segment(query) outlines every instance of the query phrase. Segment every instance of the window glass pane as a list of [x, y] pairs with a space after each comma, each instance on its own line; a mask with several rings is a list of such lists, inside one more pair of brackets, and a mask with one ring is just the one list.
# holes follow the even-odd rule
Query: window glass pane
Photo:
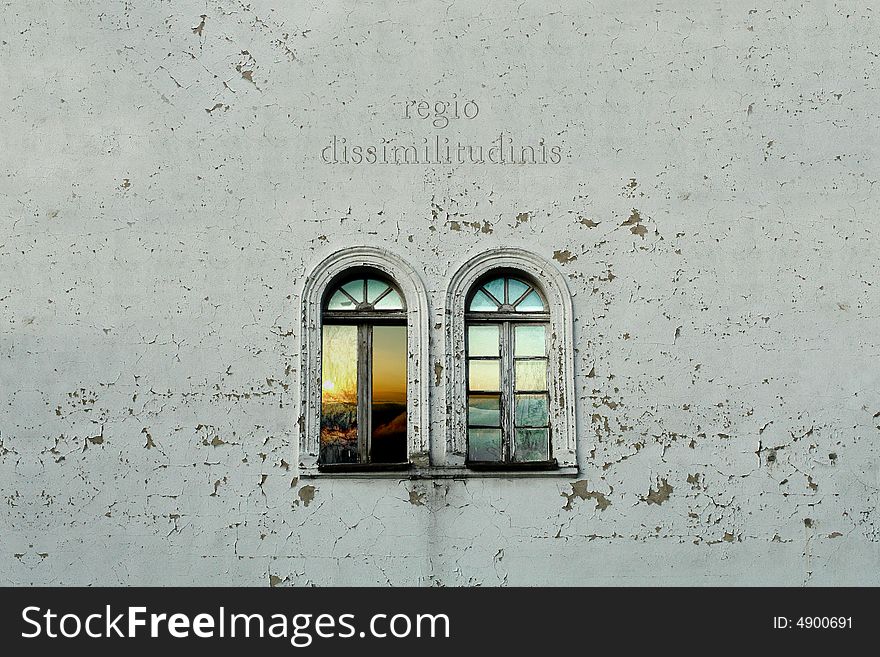
[[337, 290], [332, 296], [328, 304], [328, 310], [351, 310], [355, 309], [355, 304], [342, 292]]
[[388, 294], [380, 299], [375, 305], [375, 309], [380, 310], [403, 310], [403, 303], [399, 294], [392, 289]]
[[543, 301], [537, 293], [533, 290], [516, 306], [516, 310], [520, 312], [531, 312], [542, 311], [545, 309]]
[[468, 430], [468, 457], [470, 461], [501, 461], [501, 429], [475, 429], [473, 428]]
[[548, 424], [548, 394], [517, 394], [515, 404], [515, 425], [518, 427], [542, 427]]
[[483, 285], [483, 288], [500, 303], [505, 303], [504, 285], [505, 279], [503, 278], [497, 278]]
[[512, 304], [518, 300], [529, 287], [527, 284], [517, 279], [510, 278], [508, 284], [508, 293], [509, 298], [508, 303]]
[[491, 311], [495, 311], [498, 309], [498, 305], [489, 298], [482, 290], [476, 292], [468, 310], [482, 312]]
[[472, 357], [475, 356], [498, 356], [500, 352], [499, 335], [499, 325], [472, 325], [468, 327], [468, 355]]
[[407, 415], [406, 411], [407, 365], [407, 338], [405, 326], [374, 326], [372, 340], [372, 412], [371, 461], [377, 463], [400, 463], [407, 461]]
[[496, 359], [491, 360], [469, 360], [469, 390], [476, 391], [496, 391], [500, 390], [500, 361]]
[[374, 303], [378, 297], [390, 287], [386, 282], [373, 279], [369, 279], [367, 282], [367, 301], [370, 303]]
[[545, 325], [519, 325], [514, 327], [515, 353], [515, 357], [546, 356], [545, 337]]
[[476, 425], [500, 427], [500, 395], [479, 395], [469, 394], [468, 415], [468, 421], [469, 425]]
[[516, 462], [541, 461], [545, 461], [549, 460], [549, 444], [548, 429], [516, 429], [515, 434], [512, 459]]
[[546, 359], [538, 360], [519, 360], [515, 362], [515, 384], [516, 390], [537, 391], [542, 391], [547, 389], [547, 380], [546, 376], [547, 366]]
[[364, 301], [364, 279], [357, 279], [359, 280], [352, 281], [341, 286], [353, 299], [360, 303]]
[[357, 327], [348, 325], [324, 325], [322, 339], [322, 406], [320, 440], [320, 458], [323, 463], [358, 463], [357, 389], [358, 351]]

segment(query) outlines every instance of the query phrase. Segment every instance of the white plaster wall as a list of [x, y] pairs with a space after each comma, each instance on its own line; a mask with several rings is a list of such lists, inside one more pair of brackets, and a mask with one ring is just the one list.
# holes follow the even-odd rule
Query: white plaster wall
[[[24, 584], [879, 584], [880, 284], [877, 174], [879, 16], [864, 3], [612, 2], [272, 2], [260, 0], [53, 2], [18, 0], [0, 7], [0, 492], [0, 582]], [[449, 277], [470, 256], [492, 247], [519, 246], [555, 262], [573, 294], [580, 475], [577, 479], [390, 481], [297, 480], [298, 300], [295, 293], [307, 271], [335, 249], [362, 243], [393, 249], [419, 271], [431, 295], [432, 442], [442, 436], [442, 300]], [[442, 135], [486, 143], [502, 131], [522, 141], [562, 144], [563, 162], [544, 166], [328, 166], [319, 157], [330, 136], [410, 142], [437, 131], [401, 115], [406, 99], [448, 100], [452, 94], [479, 102], [479, 118], [447, 127]]]

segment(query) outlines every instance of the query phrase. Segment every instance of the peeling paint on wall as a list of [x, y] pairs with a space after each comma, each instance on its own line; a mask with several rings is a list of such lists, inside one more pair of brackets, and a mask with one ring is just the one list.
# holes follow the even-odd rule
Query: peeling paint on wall
[[667, 501], [673, 491], [673, 487], [669, 484], [666, 479], [661, 479], [656, 489], [651, 488], [644, 499], [649, 505], [652, 504], [660, 505]]
[[569, 494], [563, 492], [562, 495], [567, 501], [563, 508], [566, 510], [572, 510], [572, 502], [577, 498], [584, 500], [593, 499], [596, 503], [596, 510], [604, 511], [611, 503], [604, 494], [596, 491], [589, 491], [587, 488], [588, 484], [587, 480], [580, 480], [571, 484], [571, 493]]
[[315, 496], [316, 492], [316, 488], [311, 485], [304, 485], [298, 492], [298, 497], [302, 504], [307, 507], [313, 500]]
[[[879, 285], [876, 169], [876, 53], [880, 51], [879, 17], [865, 7], [780, 3], [761, 9], [730, 2], [708, 11], [684, 7], [511, 2], [488, 9], [468, 3], [387, 6], [380, 21], [373, 5], [306, 7], [283, 2], [186, 1], [171, 3], [16, 3], [6, 8], [0, 52], [5, 63], [0, 223], [0, 579], [14, 584], [477, 585], [582, 584], [878, 584], [880, 473]], [[361, 245], [388, 248], [414, 269], [427, 292], [426, 352], [418, 382], [427, 390], [422, 466], [443, 452], [452, 405], [445, 393], [452, 361], [445, 352], [446, 295], [452, 274], [477, 255], [498, 247], [527, 249], [562, 276], [571, 294], [574, 380], [564, 404], [578, 407], [576, 478], [477, 476], [434, 480], [304, 477], [299, 391], [302, 372], [300, 285], [317, 264], [343, 248]], [[321, 151], [332, 136], [418, 143], [435, 135], [490, 143], [502, 133], [513, 141], [561, 143], [564, 158], [556, 165], [347, 166], [322, 164]], [[477, 99], [480, 117], [441, 129], [401, 118], [406, 99], [450, 99]]]

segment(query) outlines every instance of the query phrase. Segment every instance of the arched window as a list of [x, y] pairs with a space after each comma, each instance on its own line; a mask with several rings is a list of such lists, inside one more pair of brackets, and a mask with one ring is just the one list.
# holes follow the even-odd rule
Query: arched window
[[469, 294], [465, 318], [467, 363], [467, 460], [470, 465], [528, 463], [549, 463], [551, 458], [550, 394], [548, 384], [548, 333], [550, 317], [546, 300], [537, 285], [521, 273], [513, 271], [493, 271], [475, 284]]
[[322, 308], [321, 406], [319, 464], [327, 466], [346, 464], [405, 464], [408, 460], [407, 423], [407, 322], [404, 296], [392, 280], [376, 270], [363, 269], [346, 272], [332, 283], [325, 292]]
[[[298, 475], [308, 477], [348, 470], [392, 470], [429, 466], [429, 377], [423, 375], [428, 363], [428, 324], [430, 314], [426, 289], [417, 272], [396, 254], [378, 247], [361, 245], [338, 249], [321, 259], [302, 280], [299, 335], [300, 413], [296, 423], [299, 434]], [[348, 414], [331, 418], [331, 403], [340, 413], [346, 409]], [[406, 378], [402, 391], [397, 381], [401, 375]], [[406, 442], [401, 455], [400, 441]]]
[[532, 469], [566, 475], [578, 473], [572, 303], [564, 276], [552, 263], [529, 251], [509, 247], [484, 251], [468, 258], [450, 279], [444, 310], [446, 334], [446, 441], [443, 462], [450, 467], [467, 466], [474, 469]]

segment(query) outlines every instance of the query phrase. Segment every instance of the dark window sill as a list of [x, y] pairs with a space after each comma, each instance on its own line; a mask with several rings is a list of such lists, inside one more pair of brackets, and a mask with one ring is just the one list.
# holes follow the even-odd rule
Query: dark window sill
[[318, 471], [322, 473], [360, 473], [383, 472], [401, 472], [410, 470], [413, 466], [409, 463], [392, 463], [388, 464], [370, 463], [365, 464], [357, 463], [340, 463], [338, 464], [318, 464]]
[[[564, 466], [531, 463], [527, 464], [486, 464], [494, 467], [478, 468], [476, 464], [471, 464], [467, 467], [459, 466], [440, 466], [416, 467], [411, 464], [394, 464], [393, 468], [372, 465], [344, 464], [337, 466], [320, 466], [316, 469], [301, 470], [300, 475], [303, 479], [321, 478], [418, 480], [437, 479], [482, 479], [486, 478], [509, 479], [542, 478], [576, 478], [579, 474], [578, 466]], [[348, 466], [342, 469], [341, 465]]]
[[507, 471], [511, 472], [532, 471], [550, 471], [558, 469], [558, 464], [555, 459], [551, 461], [535, 462], [467, 462], [466, 468], [476, 471]]

